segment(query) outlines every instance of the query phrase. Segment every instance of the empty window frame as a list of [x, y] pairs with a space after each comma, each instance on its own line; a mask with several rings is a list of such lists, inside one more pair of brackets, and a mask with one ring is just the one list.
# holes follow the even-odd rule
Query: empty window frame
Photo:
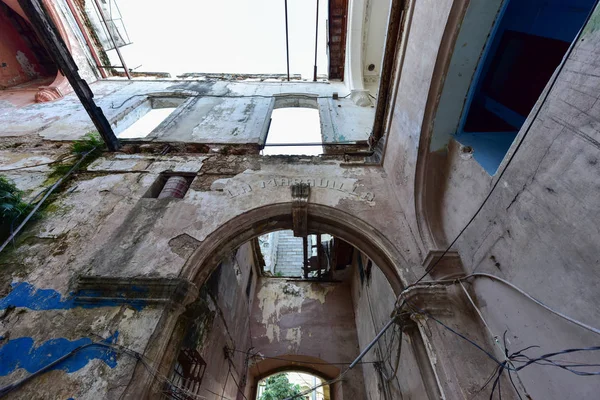
[[163, 97], [152, 97], [143, 99], [131, 107], [124, 113], [117, 117], [115, 122], [112, 125], [114, 132], [119, 139], [142, 139], [147, 138], [151, 133], [159, 131], [159, 127], [166, 127], [176, 115], [175, 110], [186, 101], [186, 98], [178, 97]]
[[273, 109], [264, 147], [262, 155], [319, 155], [323, 153], [320, 115], [316, 98], [312, 96], [282, 96], [275, 99]]
[[495, 173], [528, 115], [577, 34], [594, 4], [594, 0], [507, 0], [500, 18], [496, 22], [469, 92], [466, 104], [456, 137], [459, 142], [474, 149], [474, 157], [490, 175]]

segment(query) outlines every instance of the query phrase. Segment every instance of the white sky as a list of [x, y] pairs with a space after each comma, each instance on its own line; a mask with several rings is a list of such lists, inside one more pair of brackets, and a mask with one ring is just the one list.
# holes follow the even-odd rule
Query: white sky
[[176, 108], [168, 108], [152, 109], [135, 122], [133, 124], [117, 135], [118, 138], [142, 138], [147, 136], [151, 132], [173, 112]]
[[[118, 0], [124, 23], [133, 44], [120, 48], [130, 69], [142, 64], [136, 71], [157, 72], [170, 72], [172, 77], [183, 72], [268, 73], [286, 73], [284, 0], [171, 0], [164, 2], [141, 0]], [[306, 79], [312, 80], [314, 60], [316, 0], [288, 0], [288, 12], [290, 55], [290, 73], [300, 73]], [[327, 0], [320, 0], [318, 74], [327, 74], [326, 37]], [[119, 65], [114, 49], [108, 53], [115, 65]]]
[[[266, 145], [272, 144], [291, 143], [322, 143], [319, 112], [317, 109], [305, 108], [282, 108], [273, 110], [271, 117], [272, 118], [267, 137]], [[276, 146], [270, 147], [266, 146], [263, 151], [262, 155], [277, 155], [284, 154], [307, 155], [319, 155], [323, 153], [323, 146]]]

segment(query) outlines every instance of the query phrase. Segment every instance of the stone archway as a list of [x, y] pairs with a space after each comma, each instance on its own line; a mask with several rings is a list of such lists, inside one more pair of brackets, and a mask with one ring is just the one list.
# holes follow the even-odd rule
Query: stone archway
[[[292, 203], [281, 203], [253, 209], [234, 218], [222, 225], [207, 237], [188, 260], [180, 276], [200, 287], [210, 275], [224, 256], [252, 238], [277, 230], [292, 229]], [[308, 232], [325, 232], [337, 237], [351, 244], [363, 252], [382, 270], [395, 293], [399, 294], [408, 282], [400, 275], [400, 265], [406, 265], [404, 258], [392, 243], [380, 232], [365, 221], [341, 210], [327, 206], [308, 203]]]
[[[292, 201], [256, 207], [228, 220], [210, 233], [188, 259], [179, 276], [180, 279], [193, 283], [197, 287], [201, 287], [207, 280], [223, 258], [241, 245], [253, 238], [273, 231], [293, 229], [292, 212]], [[407, 262], [395, 245], [381, 232], [362, 219], [345, 211], [329, 206], [313, 203], [307, 205], [308, 233], [324, 232], [348, 242], [366, 255], [381, 269], [394, 293], [398, 296], [409, 280], [402, 276], [401, 268], [405, 268]], [[163, 374], [168, 373], [181, 340], [182, 332], [177, 331], [178, 320], [184, 311], [183, 307], [178, 307], [165, 310], [145, 353], [149, 359], [156, 360], [153, 366]], [[124, 398], [139, 398], [157, 391], [157, 382], [144, 365], [138, 365]]]

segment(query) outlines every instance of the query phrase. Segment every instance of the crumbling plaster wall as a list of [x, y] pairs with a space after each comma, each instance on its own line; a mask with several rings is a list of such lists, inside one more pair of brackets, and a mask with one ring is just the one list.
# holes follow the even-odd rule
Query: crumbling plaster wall
[[[541, 108], [535, 119], [531, 115], [514, 142], [524, 141], [483, 210], [458, 241], [456, 247], [459, 251], [467, 272], [486, 272], [505, 278], [553, 308], [593, 326], [600, 322], [598, 258], [600, 235], [597, 224], [600, 214], [598, 203], [599, 185], [600, 133], [597, 127], [599, 82], [596, 77], [599, 52], [598, 9], [560, 72], [545, 102], [536, 106]], [[481, 278], [475, 285], [484, 315], [497, 334], [507, 330], [513, 348], [540, 345], [542, 353], [597, 344], [597, 336], [566, 322], [530, 303], [519, 294], [494, 282]], [[490, 177], [475, 160], [462, 154], [458, 144], [449, 147], [449, 174], [442, 200], [442, 224], [447, 238], [455, 237], [482, 202], [498, 176]], [[586, 398], [598, 392], [600, 383], [555, 370], [535, 367], [519, 372], [530, 395], [535, 398]], [[509, 154], [516, 150], [514, 143]], [[507, 158], [498, 170], [504, 168]], [[594, 362], [591, 356], [586, 361]]]
[[[200, 307], [201, 313], [192, 313], [190, 317], [195, 327], [200, 327], [200, 332], [189, 332], [188, 341], [193, 337], [194, 343], [183, 343], [184, 346], [196, 346], [207, 365], [199, 394], [210, 398], [215, 393], [223, 394], [230, 399], [236, 398], [238, 392], [237, 381], [241, 386], [246, 380], [247, 356], [243, 353], [251, 348], [250, 327], [250, 312], [257, 281], [257, 273], [250, 271], [255, 270], [253, 249], [250, 243], [246, 243], [228, 258], [224, 260], [221, 265], [214, 273], [201, 291], [201, 301], [207, 303], [206, 307]], [[246, 286], [251, 278], [250, 295], [246, 296]], [[225, 356], [225, 347], [227, 349], [229, 360]], [[228, 374], [235, 375], [233, 380]]]
[[[70, 293], [72, 281], [87, 269], [88, 256], [105, 242], [101, 239], [118, 226], [133, 204], [132, 199], [140, 195], [139, 175], [124, 174], [115, 176], [99, 176], [78, 180], [68, 187], [66, 195], [46, 209], [45, 216], [34, 223], [18, 238], [14, 248], [8, 247], [1, 256], [0, 307], [0, 326], [2, 366], [0, 373], [0, 386], [13, 383], [80, 345], [104, 338], [139, 352], [143, 351], [162, 312], [162, 308], [146, 304], [130, 305], [104, 304], [82, 307], [75, 304]], [[77, 354], [59, 368], [35, 379], [12, 394], [7, 398], [35, 398], [44, 393], [66, 398], [117, 398], [127, 384], [136, 360], [103, 348], [92, 347]], [[41, 182], [42, 178], [32, 179], [33, 171], [20, 170], [25, 182], [33, 187], [32, 182]], [[46, 155], [56, 157], [56, 153], [46, 149]], [[19, 185], [18, 171], [14, 171], [13, 176]], [[38, 171], [43, 178], [48, 171]], [[33, 157], [29, 161], [39, 162], [39, 158]], [[40, 189], [36, 186], [33, 193]]]
[[[91, 85], [96, 101], [112, 124], [117, 123], [146, 100], [147, 96], [183, 97], [187, 99], [175, 112], [178, 118], [172, 118], [170, 123], [149, 135], [143, 141], [239, 144], [264, 144], [275, 96], [298, 94], [315, 96], [320, 114], [323, 141], [327, 143], [366, 141], [371, 131], [375, 108], [357, 106], [348, 98], [343, 98], [347, 90], [343, 83], [269, 82], [204, 80], [190, 81], [140, 81], [104, 80]], [[76, 140], [95, 128], [74, 93], [64, 98], [49, 104], [17, 108], [8, 104], [0, 104], [0, 117], [4, 122], [3, 136], [18, 136], [35, 133], [49, 140]], [[341, 97], [335, 100], [331, 97], [336, 91]]]
[[[72, 12], [69, 7], [66, 0], [54, 0], [55, 9], [58, 11], [67, 35], [67, 39], [70, 47], [70, 52], [77, 65], [80, 76], [89, 83], [94, 82], [100, 78], [98, 69], [84, 36], [79, 27]], [[76, 4], [75, 0], [73, 3]]]
[[[486, 272], [508, 280], [555, 309], [591, 325], [598, 325], [598, 245], [600, 237], [596, 222], [600, 216], [598, 205], [598, 165], [599, 151], [597, 122], [598, 106], [597, 58], [599, 38], [597, 9], [551, 89], [535, 120], [531, 115], [516, 139], [516, 144], [527, 134], [515, 157], [484, 208], [456, 244], [466, 272]], [[412, 210], [415, 199], [414, 170], [428, 91], [447, 12], [437, 1], [435, 10], [424, 14], [428, 1], [417, 2], [399, 85], [398, 96], [387, 143], [384, 165], [413, 229], [418, 226]], [[506, 330], [509, 351], [537, 344], [542, 347], [529, 353], [537, 355], [569, 348], [590, 346], [597, 343], [596, 335], [568, 323], [527, 300], [516, 291], [486, 278], [476, 278], [473, 287], [484, 317], [494, 333], [500, 337]], [[490, 177], [459, 143], [451, 141], [446, 149], [444, 164], [429, 165], [426, 174], [442, 172], [443, 180], [427, 194], [438, 201], [439, 216], [432, 221], [449, 242], [456, 237], [486, 197], [498, 176]], [[598, 391], [598, 382], [555, 369], [531, 366], [518, 373], [528, 394], [535, 398], [586, 398]], [[594, 357], [586, 355], [579, 360], [594, 363]], [[516, 148], [514, 143], [509, 156]]]
[[[252, 331], [254, 351], [267, 357], [276, 357], [295, 355], [315, 357], [325, 362], [338, 363], [351, 363], [360, 352], [357, 340], [352, 299], [348, 282], [329, 283], [292, 280], [281, 278], [260, 278], [258, 285], [252, 313]], [[345, 398], [366, 398], [361, 368], [360, 364], [348, 373], [341, 386], [334, 388], [334, 399], [339, 400]], [[310, 364], [306, 365], [296, 364], [300, 367], [310, 368]]]
[[[290, 184], [303, 181], [313, 186], [309, 202], [337, 208], [359, 217], [386, 234], [390, 241], [398, 246], [403, 255], [408, 258], [415, 252], [415, 244], [402, 236], [403, 227], [390, 225], [381, 209], [393, 209], [395, 205], [389, 195], [379, 170], [366, 167], [342, 166], [335, 160], [321, 160], [308, 158], [303, 162], [294, 157], [222, 156], [211, 155], [202, 161], [202, 168], [180, 168], [191, 173], [199, 169], [200, 173], [183, 199], [163, 200], [140, 198], [108, 246], [95, 255], [90, 270], [99, 275], [111, 275], [117, 273], [122, 276], [157, 274], [161, 276], [178, 276], [186, 259], [174, 254], [170, 249], [169, 241], [176, 236], [186, 234], [199, 241], [205, 240], [207, 236], [228, 221], [249, 211], [268, 205], [291, 202]], [[91, 171], [101, 172], [123, 173], [137, 168], [148, 186], [160, 168], [178, 170], [176, 163], [173, 167], [167, 162], [152, 163], [147, 167], [148, 160], [141, 156], [120, 155], [100, 160], [90, 166]], [[399, 265], [399, 275], [407, 273], [404, 265]]]
[[[382, 210], [395, 210], [380, 170], [361, 166], [343, 165], [336, 159], [285, 157], [227, 156], [214, 154], [172, 155], [119, 153], [101, 157], [77, 174], [37, 222], [30, 224], [21, 235], [14, 250], [2, 254], [2, 289], [0, 301], [4, 310], [16, 307], [2, 322], [2, 334], [9, 341], [28, 340], [34, 349], [47, 342], [83, 340], [91, 334], [114, 338], [117, 344], [143, 352], [164, 313], [163, 306], [146, 304], [128, 305], [112, 304], [83, 309], [73, 302], [73, 292], [77, 276], [89, 275], [128, 279], [135, 277], [177, 277], [190, 256], [207, 236], [226, 222], [249, 210], [272, 204], [291, 202], [290, 184], [304, 180], [312, 185], [310, 202], [338, 208], [362, 219], [383, 232], [409, 256], [414, 251], [415, 243], [402, 241], [401, 228], [390, 225]], [[135, 363], [125, 355], [106, 356], [102, 353], [77, 370], [51, 372], [52, 380], [36, 378], [13, 395], [17, 398], [30, 397], [34, 392], [62, 395], [85, 399], [118, 397], [126, 388]], [[38, 147], [20, 142], [2, 152], [3, 170], [56, 159], [65, 154], [67, 146], [44, 142]], [[143, 197], [162, 171], [199, 173], [184, 199], [156, 199]], [[50, 166], [10, 171], [17, 184], [33, 195], [49, 185]], [[13, 382], [26, 373], [16, 367], [1, 378], [3, 383]], [[30, 362], [29, 353], [25, 353], [20, 365]], [[62, 346], [55, 354], [64, 354], [70, 347]]]
[[22, 36], [15, 29], [3, 8], [7, 8], [9, 13], [13, 11], [1, 2], [0, 4], [0, 89], [4, 89], [13, 86], [35, 79], [45, 72], [34, 54]]
[[[419, 227], [417, 223], [417, 212], [415, 206], [415, 178], [420, 136], [431, 82], [441, 41], [453, 0], [421, 0], [414, 2], [414, 8], [407, 32], [407, 43], [404, 57], [398, 57], [398, 62], [401, 62], [397, 89], [395, 106], [392, 111], [391, 125], [387, 133], [385, 155], [383, 166], [389, 177], [388, 181], [393, 189], [394, 195], [409, 221], [410, 233], [421, 242]], [[421, 258], [426, 256], [426, 244], [419, 243], [422, 251]]]

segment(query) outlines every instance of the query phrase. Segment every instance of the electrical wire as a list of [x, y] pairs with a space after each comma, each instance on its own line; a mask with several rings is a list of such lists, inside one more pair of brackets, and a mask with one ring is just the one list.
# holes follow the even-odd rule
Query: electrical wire
[[[591, 326], [575, 319], [550, 307], [510, 282], [504, 279], [494, 275], [486, 273], [473, 273], [461, 278], [454, 279], [450, 280], [430, 281], [421, 282], [421, 284], [431, 285], [446, 284], [453, 284], [459, 281], [464, 281], [472, 278], [485, 277], [500, 282], [518, 292], [530, 300], [552, 313], [566, 320], [567, 321], [596, 334], [600, 335], [600, 329]], [[404, 293], [411, 287], [408, 287], [402, 292]]]
[[231, 364], [229, 364], [228, 371], [228, 373], [226, 377], [225, 384], [224, 382], [222, 393], [220, 397], [221, 399], [224, 398], [224, 394], [226, 389], [227, 383], [229, 376], [231, 373]]
[[[417, 313], [427, 317], [431, 319], [449, 331], [467, 342], [482, 352], [489, 358], [497, 364], [496, 369], [496, 376], [490, 397], [491, 400], [497, 387], [500, 399], [501, 393], [500, 379], [504, 370], [509, 371], [509, 378], [519, 397], [521, 397], [512, 380], [511, 372], [517, 372], [531, 365], [542, 365], [553, 366], [567, 371], [579, 376], [600, 376], [600, 370], [591, 372], [578, 370], [574, 368], [587, 368], [597, 366], [597, 364], [572, 364], [566, 365], [551, 359], [551, 358], [559, 355], [586, 352], [595, 352], [600, 351], [600, 346], [594, 346], [583, 348], [577, 348], [567, 349], [556, 352], [544, 354], [538, 357], [530, 357], [522, 353], [538, 346], [529, 346], [523, 349], [510, 354], [505, 349], [506, 360], [502, 362], [476, 342], [470, 339], [463, 334], [451, 328], [427, 312], [421, 309], [404, 298], [404, 302]], [[517, 367], [510, 364], [515, 362], [524, 364]], [[506, 331], [504, 334], [504, 344], [506, 348]], [[489, 378], [484, 386], [489, 385]], [[481, 392], [482, 388], [477, 393]]]
[[552, 77], [549, 85], [546, 90], [542, 95], [542, 99], [530, 120], [530, 121], [514, 150], [483, 201], [476, 211], [459, 233], [438, 258], [425, 272], [419, 279], [406, 288], [413, 286], [422, 281], [434, 269], [471, 224], [482, 210], [499, 184], [508, 168], [512, 162], [524, 142], [549, 96], [557, 81], [558, 77], [562, 71], [566, 63], [573, 51], [582, 34], [584, 28], [590, 20], [593, 13], [600, 1], [596, 0], [594, 5], [588, 14], [581, 28], [565, 54], [557, 69]]
[[[500, 348], [505, 358], [504, 362], [509, 363], [507, 364], [514, 368], [514, 364], [510, 361], [506, 344], [506, 331], [504, 332], [503, 339], [503, 346], [501, 346], [497, 335], [495, 335], [491, 328], [483, 316], [483, 315], [475, 303], [467, 290], [461, 281], [459, 281], [460, 286], [467, 297], [470, 303], [475, 310], [479, 317], [482, 322], [487, 329], [491, 337], [494, 344]], [[519, 397], [522, 400], [520, 393], [513, 381], [512, 376], [512, 371], [509, 370], [508, 373], [511, 384]], [[517, 373], [517, 377], [524, 390], [524, 386]], [[499, 394], [500, 392], [500, 386], [499, 386]], [[500, 384], [498, 380], [498, 386]]]
[[227, 350], [225, 354], [225, 356], [229, 364], [229, 373], [238, 389], [238, 393], [242, 395], [243, 396], [245, 400], [248, 400], [240, 386], [235, 378], [234, 374], [231, 371], [232, 366], [235, 372], [235, 366], [233, 365], [233, 361], [230, 357], [229, 352], [232, 349], [226, 348]]

